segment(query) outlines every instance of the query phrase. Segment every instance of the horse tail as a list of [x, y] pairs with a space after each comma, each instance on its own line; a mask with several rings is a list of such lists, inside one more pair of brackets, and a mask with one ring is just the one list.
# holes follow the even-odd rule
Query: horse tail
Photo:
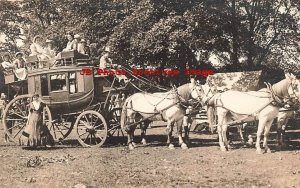
[[121, 128], [123, 129], [125, 127], [127, 116], [127, 106], [130, 101], [131, 103], [131, 97], [130, 97], [126, 99], [122, 108], [121, 116], [120, 120]]

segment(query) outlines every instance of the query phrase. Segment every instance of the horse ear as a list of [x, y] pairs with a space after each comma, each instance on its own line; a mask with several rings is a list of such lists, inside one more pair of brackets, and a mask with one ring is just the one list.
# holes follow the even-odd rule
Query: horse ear
[[292, 79], [296, 79], [296, 76], [295, 75], [291, 73], [290, 75]]
[[290, 73], [286, 73], [285, 76], [285, 78], [289, 80], [291, 83], [292, 79], [292, 75], [291, 77]]

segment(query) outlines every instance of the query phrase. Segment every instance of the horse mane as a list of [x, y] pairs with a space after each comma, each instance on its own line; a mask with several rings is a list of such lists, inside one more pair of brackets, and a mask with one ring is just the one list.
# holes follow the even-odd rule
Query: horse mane
[[272, 85], [273, 90], [276, 95], [283, 97], [288, 95], [288, 90], [289, 84], [288, 79], [284, 79], [277, 83]]

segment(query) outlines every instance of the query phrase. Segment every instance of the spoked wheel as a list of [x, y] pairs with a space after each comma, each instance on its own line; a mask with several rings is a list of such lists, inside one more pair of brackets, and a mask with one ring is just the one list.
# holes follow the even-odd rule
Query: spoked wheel
[[85, 147], [98, 147], [102, 146], [105, 142], [107, 137], [107, 126], [106, 122], [104, 118], [101, 114], [97, 112], [92, 110], [88, 110], [81, 113], [77, 118], [75, 123], [75, 127], [77, 138], [81, 145]]
[[62, 115], [56, 119], [53, 122], [52, 120], [52, 124], [49, 128], [49, 129], [53, 136], [55, 140], [59, 140], [60, 141], [66, 138], [71, 132], [74, 126], [75, 120], [76, 119], [72, 117], [74, 116], [64, 116]]
[[109, 112], [107, 116], [108, 128], [108, 136], [111, 137], [115, 136], [119, 139], [123, 138], [124, 136], [123, 130], [121, 128], [120, 122], [121, 118], [122, 108], [115, 108]]
[[[20, 95], [22, 96], [18, 96], [8, 103], [8, 104], [4, 112], [2, 122], [4, 127], [5, 133], [8, 137], [10, 141], [17, 143], [18, 143], [20, 138], [28, 120], [29, 110], [29, 106], [31, 99], [31, 95]], [[46, 106], [43, 111], [43, 123], [44, 123], [49, 127], [47, 128], [51, 127], [51, 124], [52, 118], [50, 110], [48, 106]], [[51, 134], [53, 134], [52, 131]]]

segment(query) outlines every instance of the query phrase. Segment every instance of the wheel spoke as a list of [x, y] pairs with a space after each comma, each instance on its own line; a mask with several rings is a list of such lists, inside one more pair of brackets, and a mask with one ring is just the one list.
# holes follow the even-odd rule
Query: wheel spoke
[[86, 141], [90, 134], [89, 133], [83, 142], [87, 142]]
[[96, 146], [98, 144], [101, 142], [98, 143], [97, 140], [96, 136], [97, 135], [93, 134]]
[[94, 127], [96, 129], [101, 126], [104, 125], [103, 123]]
[[89, 126], [90, 126], [90, 123], [87, 118], [85, 114], [84, 117]]
[[84, 134], [79, 135], [79, 137], [84, 136], [82, 135], [89, 133], [87, 132], [82, 133]]
[[18, 134], [14, 134], [16, 135], [12, 137], [14, 138], [22, 131], [25, 126], [24, 126], [20, 129], [19, 130], [17, 133]]
[[58, 133], [59, 131], [64, 138], [64, 134], [59, 127], [60, 126], [56, 126], [56, 127], [58, 131]]
[[[23, 124], [20, 123], [15, 125], [14, 125], [11, 127], [6, 130], [11, 130], [16, 127]], [[26, 124], [22, 126], [22, 128], [25, 127]]]
[[6, 119], [6, 121], [23, 121], [23, 119]]

